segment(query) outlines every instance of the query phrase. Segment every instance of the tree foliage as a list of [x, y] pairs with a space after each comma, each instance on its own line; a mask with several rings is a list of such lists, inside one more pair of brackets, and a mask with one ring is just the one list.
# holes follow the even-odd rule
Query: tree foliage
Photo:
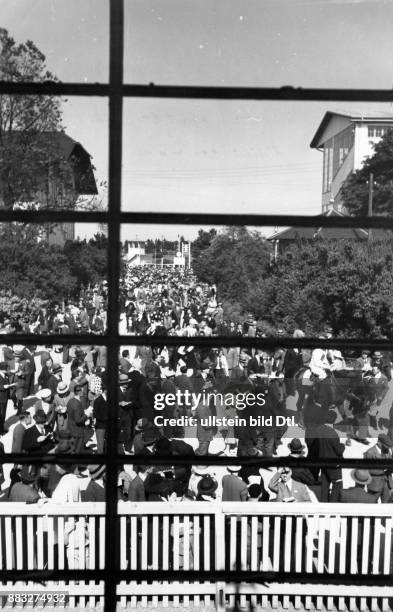
[[265, 318], [275, 325], [281, 324], [289, 331], [299, 327], [311, 335], [317, 335], [327, 326], [331, 327], [335, 335], [346, 337], [380, 337], [386, 335], [390, 336], [393, 323], [393, 295], [391, 289], [393, 285], [393, 245], [389, 240], [369, 243], [350, 240], [328, 241], [318, 240], [294, 245], [272, 264], [269, 275], [256, 284], [245, 300], [247, 308], [252, 306], [257, 316]]
[[370, 173], [374, 174], [373, 201], [373, 214], [393, 216], [393, 129], [389, 129], [374, 147], [374, 153], [371, 157], [367, 158], [363, 164], [362, 168], [351, 174], [344, 183], [341, 189], [342, 201], [349, 214], [354, 215], [362, 215], [367, 216], [368, 212], [369, 188]]
[[[2, 94], [0, 98], [0, 197], [4, 208], [12, 208], [16, 203], [27, 202], [32, 203], [49, 199], [54, 194], [50, 193], [54, 175], [61, 176], [61, 183], [65, 184], [70, 182], [70, 169], [64, 161], [60, 159], [56, 144], [42, 137], [43, 133], [59, 132], [63, 129], [62, 122], [61, 101], [58, 97], [34, 95], [28, 96]], [[4, 28], [0, 28], [0, 80], [19, 82], [30, 82], [57, 81], [57, 78], [46, 68], [45, 57], [32, 41], [17, 44]]]
[[268, 242], [257, 232], [248, 231], [245, 227], [234, 227], [227, 228], [223, 233], [206, 235], [199, 233], [200, 242], [204, 241], [209, 242], [209, 246], [200, 252], [198, 258], [194, 258], [193, 269], [201, 281], [217, 285], [218, 291], [222, 298], [238, 302], [241, 296], [245, 295], [260, 278], [265, 275], [270, 261], [271, 248]]
[[70, 275], [76, 279], [76, 285], [78, 289], [99, 283], [106, 279], [107, 275], [107, 238], [102, 234], [96, 234], [92, 239], [88, 240], [67, 241], [64, 248], [64, 253], [68, 260]]

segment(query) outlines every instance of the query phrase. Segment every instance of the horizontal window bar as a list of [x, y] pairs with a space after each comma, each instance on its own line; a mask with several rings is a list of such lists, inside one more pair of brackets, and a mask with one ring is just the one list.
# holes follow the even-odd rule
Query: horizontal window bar
[[[155, 212], [151, 213], [145, 212], [124, 212], [119, 214], [120, 222], [124, 224], [158, 224], [173, 225], [180, 224], [189, 225], [256, 226], [260, 227], [267, 226], [276, 226], [283, 227], [290, 226], [303, 228], [308, 227], [350, 228], [358, 228], [393, 229], [393, 218], [378, 216], [367, 217], [349, 216], [339, 217], [327, 216], [278, 215], [260, 214], [238, 215], [215, 213], [167, 213]], [[89, 211], [67, 210], [46, 209], [35, 211], [11, 210], [0, 210], [0, 222], [22, 222], [26, 223], [55, 222], [69, 222], [74, 221], [80, 223], [90, 222], [105, 223], [109, 221], [109, 212], [101, 211]]]
[[365, 217], [346, 216], [342, 217], [326, 216], [318, 216], [253, 214], [239, 215], [215, 213], [210, 214], [202, 213], [165, 213], [123, 212], [121, 216], [121, 223], [175, 224], [200, 225], [247, 226], [272, 226], [316, 227], [347, 228], [366, 228], [393, 229], [393, 218], [379, 216]]
[[[274, 571], [264, 571], [204, 570], [116, 570], [111, 571], [111, 579], [144, 581], [167, 580], [173, 577], [177, 582], [186, 581], [201, 581], [230, 583], [237, 582], [250, 582], [254, 583], [267, 582], [280, 582], [314, 584], [328, 584], [382, 586], [391, 586], [391, 574], [381, 574], [377, 575], [363, 574], [349, 575], [329, 573], [323, 574], [319, 573]], [[2, 581], [22, 580], [31, 582], [38, 578], [45, 581], [52, 580], [62, 580], [67, 578], [71, 580], [81, 579], [86, 580], [100, 580], [108, 576], [108, 570], [103, 569], [85, 570], [10, 570], [2, 569]]]
[[76, 335], [42, 334], [1, 334], [2, 344], [37, 344], [41, 345], [48, 344], [80, 345], [93, 343], [102, 346], [124, 345], [131, 346], [195, 346], [215, 348], [220, 347], [233, 347], [271, 349], [278, 348], [314, 348], [355, 349], [370, 349], [393, 350], [393, 340], [377, 339], [371, 340], [367, 338], [361, 339], [341, 338], [319, 339], [321, 338], [265, 337], [260, 338], [215, 336], [207, 337], [157, 336], [148, 336], [118, 335], [114, 333], [109, 335], [80, 334]]
[[45, 82], [14, 82], [0, 81], [0, 93], [14, 95], [54, 95], [97, 96], [109, 96], [113, 90], [120, 91], [124, 97], [175, 98], [208, 99], [220, 99], [269, 100], [341, 101], [388, 102], [393, 101], [393, 89], [355, 89], [333, 88], [307, 88], [291, 86], [273, 87], [225, 87], [181, 85], [131, 84], [126, 84], [114, 87], [109, 84], [97, 83], [61, 83], [49, 81]]
[[13, 210], [0, 210], [0, 222], [44, 223], [45, 222], [66, 222], [89, 223], [108, 223], [108, 212], [100, 211], [95, 211], [61, 210], [50, 208], [35, 211]]
[[343, 458], [324, 458], [312, 459], [308, 457], [301, 458], [281, 457], [241, 457], [204, 455], [190, 456], [176, 455], [172, 456], [154, 455], [149, 456], [143, 455], [124, 455], [120, 454], [110, 455], [98, 455], [75, 454], [69, 455], [55, 454], [29, 455], [18, 453], [5, 453], [2, 457], [2, 464], [8, 463], [39, 464], [43, 463], [56, 464], [61, 458], [61, 463], [68, 464], [91, 464], [92, 460], [97, 464], [106, 464], [115, 462], [120, 465], [126, 464], [145, 465], [205, 465], [225, 466], [230, 465], [257, 465], [261, 467], [277, 467], [281, 466], [294, 467], [304, 466], [313, 467], [321, 467], [340, 466], [344, 468], [350, 468], [361, 467], [365, 469], [375, 467], [382, 469], [393, 468], [393, 458], [387, 459]]

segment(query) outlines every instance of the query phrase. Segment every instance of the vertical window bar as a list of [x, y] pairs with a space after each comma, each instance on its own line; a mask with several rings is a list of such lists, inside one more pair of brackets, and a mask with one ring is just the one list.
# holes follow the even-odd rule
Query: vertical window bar
[[116, 413], [117, 409], [118, 355], [119, 285], [120, 239], [121, 181], [122, 131], [122, 113], [123, 99], [122, 95], [123, 73], [124, 4], [123, 0], [110, 0], [110, 66], [109, 85], [110, 89], [109, 100], [109, 205], [108, 238], [108, 350], [107, 384], [108, 424], [107, 432], [106, 501], [105, 562], [106, 576], [104, 610], [116, 610], [117, 586], [114, 576], [119, 567], [119, 552], [113, 550], [113, 542], [118, 542], [117, 499], [117, 424]]

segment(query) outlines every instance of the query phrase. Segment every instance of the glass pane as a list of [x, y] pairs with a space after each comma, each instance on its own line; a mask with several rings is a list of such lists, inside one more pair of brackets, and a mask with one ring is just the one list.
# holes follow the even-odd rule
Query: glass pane
[[2, 109], [0, 155], [2, 166], [0, 197], [0, 206], [8, 210], [15, 209], [37, 210], [48, 208], [67, 210], [107, 210], [107, 181], [108, 113], [106, 100], [98, 98], [72, 98], [65, 100], [43, 97], [0, 95]]
[[[391, 84], [391, 74], [388, 66], [374, 61], [376, 44], [384, 57], [391, 57], [393, 50], [389, 24], [393, 16], [393, 5], [388, 2], [363, 2], [346, 0], [331, 2], [327, 0], [232, 0], [225, 2], [214, 0], [207, 4], [201, 0], [185, 2], [181, 0], [168, 0], [164, 3], [134, 1], [126, 2], [125, 59], [125, 80], [129, 82], [182, 85], [247, 86], [284, 86], [355, 88], [385, 88]], [[359, 64], [360, 70], [353, 71], [353, 64]]]
[[[381, 138], [390, 139], [393, 122], [392, 108], [386, 104], [379, 105], [326, 103], [169, 100], [136, 100], [125, 100], [124, 125], [122, 205], [124, 211], [147, 211], [193, 213], [228, 213], [238, 217], [244, 214], [284, 214], [317, 215], [334, 204], [339, 205], [341, 186], [353, 170], [365, 169], [365, 160], [374, 154]], [[381, 174], [380, 167], [375, 167], [375, 179]]]
[[3, 0], [2, 5], [2, 26], [5, 30], [1, 34], [1, 53], [5, 61], [1, 62], [2, 80], [31, 81], [49, 80], [46, 71], [50, 72], [49, 78], [56, 78], [64, 82], [108, 82], [109, 32], [109, 2], [96, 2], [92, 0], [85, 0], [81, 2], [74, 0], [65, 3], [60, 0], [42, 0], [32, 3], [27, 0], [21, 0], [15, 3], [11, 0]]
[[89, 223], [33, 224], [11, 223], [1, 223], [0, 228], [0, 264], [2, 268], [2, 284], [0, 292], [0, 327], [3, 333], [48, 333], [69, 334], [80, 332], [102, 334], [106, 328], [107, 288], [107, 227]]
[[[6, 387], [2, 397], [0, 431], [6, 430], [6, 435], [1, 439], [6, 452], [25, 452], [38, 455], [51, 451], [65, 454], [75, 452], [91, 454], [97, 446], [91, 405], [100, 393], [105, 382], [106, 360], [106, 347], [92, 345], [76, 345], [48, 344], [0, 346], [0, 375]], [[25, 416], [30, 418], [23, 422], [26, 427], [36, 424], [44, 438], [38, 440], [33, 429], [26, 438], [21, 427], [14, 435], [14, 426]]]
[[[390, 230], [369, 230], [358, 228], [322, 228], [316, 216], [315, 227], [271, 227], [247, 228], [243, 226], [219, 227], [136, 225], [122, 226], [122, 260], [120, 333], [127, 333], [194, 337], [203, 336], [233, 336], [264, 337], [291, 336], [297, 328], [315, 339], [327, 331], [337, 338], [362, 338], [367, 339], [392, 338], [391, 260], [393, 256]], [[339, 219], [344, 215], [337, 209], [332, 207], [326, 214]]]

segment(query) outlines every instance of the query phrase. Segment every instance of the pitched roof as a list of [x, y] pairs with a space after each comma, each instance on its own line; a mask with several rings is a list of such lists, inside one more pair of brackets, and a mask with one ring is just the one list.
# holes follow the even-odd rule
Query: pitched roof
[[[329, 240], [341, 240], [345, 239], [368, 240], [368, 230], [357, 228], [333, 228], [317, 226], [318, 217], [327, 217], [334, 216], [343, 217], [348, 216], [341, 212], [335, 209], [331, 209], [315, 217], [316, 223], [316, 227], [293, 227], [276, 233], [267, 238], [272, 241], [285, 241], [312, 240], [318, 238]], [[387, 230], [373, 229], [372, 231], [373, 239], [381, 240], [387, 237]]]
[[337, 112], [331, 111], [327, 111], [324, 116], [310, 144], [310, 148], [318, 148], [318, 144], [321, 138], [323, 133], [333, 117], [341, 117], [349, 119], [349, 121], [354, 122], [363, 121], [369, 123], [385, 121], [383, 122], [393, 122], [393, 113], [384, 111], [373, 111], [371, 112], [359, 111]]
[[68, 162], [72, 163], [78, 188], [79, 194], [88, 195], [94, 195], [98, 193], [96, 182], [94, 176], [91, 160], [91, 156], [81, 144], [62, 131], [45, 131], [41, 132], [29, 131], [15, 131], [2, 132], [1, 136], [3, 143], [7, 144], [12, 143], [19, 144], [23, 147], [35, 146], [39, 149], [50, 148], [52, 155], [58, 155], [59, 159], [63, 159]]

